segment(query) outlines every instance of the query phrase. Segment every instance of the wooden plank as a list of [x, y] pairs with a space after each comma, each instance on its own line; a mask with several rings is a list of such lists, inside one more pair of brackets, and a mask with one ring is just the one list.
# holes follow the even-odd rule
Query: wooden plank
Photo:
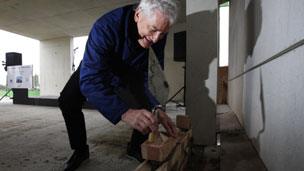
[[218, 70], [218, 80], [217, 87], [218, 85], [217, 94], [217, 104], [227, 104], [228, 88], [228, 67], [219, 67]]
[[156, 171], [170, 171], [168, 167], [168, 162], [163, 163], [159, 168], [158, 167]]
[[185, 167], [186, 163], [183, 161], [188, 158], [189, 152], [189, 142], [191, 137], [192, 130], [190, 130], [186, 132], [179, 132], [178, 134], [177, 141], [178, 139], [177, 144], [171, 156], [169, 156], [170, 158], [167, 162], [163, 163], [157, 170], [158, 171], [173, 171], [177, 170], [178, 171], [183, 167]]
[[138, 166], [135, 170], [136, 171], [152, 171], [150, 164], [149, 165], [148, 160], [146, 160], [139, 165]]
[[187, 167], [189, 156], [188, 157], [189, 153], [184, 159], [182, 164], [181, 165], [179, 169], [179, 171], [186, 171], [187, 169]]

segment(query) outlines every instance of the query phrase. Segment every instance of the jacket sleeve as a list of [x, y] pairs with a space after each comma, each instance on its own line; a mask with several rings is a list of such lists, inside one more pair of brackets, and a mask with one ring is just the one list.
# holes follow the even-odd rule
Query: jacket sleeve
[[[155, 53], [159, 63], [163, 71], [164, 69], [164, 52], [166, 41], [167, 34], [161, 41], [156, 44], [153, 45], [151, 51], [153, 48], [154, 53]], [[149, 84], [148, 67], [144, 72], [144, 83], [145, 93], [149, 100], [151, 109], [157, 105], [161, 104], [160, 103], [156, 98], [151, 92], [149, 89]]]
[[114, 124], [117, 124], [121, 119], [121, 115], [126, 112], [129, 108], [127, 104], [115, 93], [115, 88], [119, 88], [121, 82], [120, 78], [115, 75], [111, 70], [111, 68], [109, 65], [108, 60], [111, 56], [111, 51], [114, 46], [114, 38], [115, 34], [112, 30], [101, 24], [95, 23], [91, 31], [87, 42], [83, 60], [81, 65], [80, 76], [80, 86], [82, 94], [85, 96], [88, 102], [96, 107], [100, 113], [102, 113], [108, 120]]

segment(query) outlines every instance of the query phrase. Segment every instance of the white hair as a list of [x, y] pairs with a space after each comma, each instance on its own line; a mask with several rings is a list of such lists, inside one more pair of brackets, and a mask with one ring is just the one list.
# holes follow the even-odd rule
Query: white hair
[[143, 11], [146, 16], [150, 17], [154, 16], [154, 14], [155, 10], [159, 10], [162, 13], [168, 18], [170, 25], [174, 24], [177, 18], [179, 9], [177, 0], [141, 0], [138, 6], [139, 9]]

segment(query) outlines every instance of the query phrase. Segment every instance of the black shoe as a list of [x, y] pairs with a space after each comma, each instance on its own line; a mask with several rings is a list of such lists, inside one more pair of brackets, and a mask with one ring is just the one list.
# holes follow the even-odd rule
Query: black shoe
[[129, 158], [130, 156], [130, 158], [138, 160], [139, 162], [143, 162], [144, 160], [142, 157], [141, 152], [141, 148], [139, 147], [131, 147], [133, 146], [129, 143], [128, 142], [127, 149], [127, 154]]
[[75, 150], [70, 158], [65, 164], [65, 166], [64, 171], [73, 171], [79, 167], [82, 162], [89, 158], [89, 149], [87, 148], [84, 150]]

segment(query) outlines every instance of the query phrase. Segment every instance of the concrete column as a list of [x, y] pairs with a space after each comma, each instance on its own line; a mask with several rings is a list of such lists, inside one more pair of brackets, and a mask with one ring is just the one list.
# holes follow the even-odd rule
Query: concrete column
[[60, 92], [63, 88], [69, 78], [71, 74], [71, 61], [72, 37], [64, 37], [62, 38], [58, 38], [49, 40], [45, 40], [40, 42], [40, 94], [43, 96], [48, 95], [55, 96], [59, 96]]
[[210, 145], [215, 143], [216, 119], [216, 101], [217, 79], [218, 57], [218, 6], [217, 1], [211, 0], [192, 0], [187, 2], [187, 48], [186, 71], [186, 113], [192, 118], [194, 144], [203, 145]]

